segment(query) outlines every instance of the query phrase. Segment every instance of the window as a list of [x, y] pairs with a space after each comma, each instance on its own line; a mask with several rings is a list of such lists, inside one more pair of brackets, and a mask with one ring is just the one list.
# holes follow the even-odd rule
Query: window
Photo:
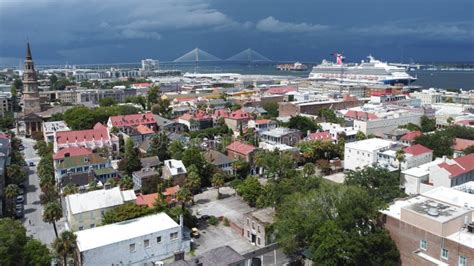
[[256, 223], [252, 222], [252, 229], [255, 229], [255, 224]]
[[461, 266], [467, 266], [467, 261], [466, 257], [462, 256], [459, 256], [459, 261], [458, 265]]
[[448, 258], [448, 250], [444, 248], [442, 248], [441, 252], [441, 256], [442, 258], [447, 260]]
[[130, 244], [129, 247], [129, 249], [131, 253], [134, 252], [135, 252], [135, 244]]
[[90, 228], [94, 228], [95, 226], [95, 224], [91, 224], [90, 227]]
[[260, 233], [260, 226], [258, 224], [257, 229], [258, 233]]
[[80, 231], [83, 230], [83, 226], [80, 226], [78, 230]]
[[257, 239], [257, 244], [260, 245], [261, 245], [261, 240], [259, 236]]
[[157, 239], [157, 243], [161, 243], [161, 236], [160, 236], [155, 239]]
[[247, 218], [247, 225], [249, 225], [249, 218]]
[[170, 239], [173, 240], [177, 240], [178, 238], [178, 232], [175, 232], [170, 234]]
[[420, 248], [421, 250], [425, 250], [426, 252], [427, 248], [427, 241], [425, 240], [421, 240], [420, 243]]
[[149, 248], [150, 244], [149, 239], [145, 239], [144, 242], [144, 246], [145, 248]]
[[250, 239], [250, 231], [247, 231], [247, 235]]

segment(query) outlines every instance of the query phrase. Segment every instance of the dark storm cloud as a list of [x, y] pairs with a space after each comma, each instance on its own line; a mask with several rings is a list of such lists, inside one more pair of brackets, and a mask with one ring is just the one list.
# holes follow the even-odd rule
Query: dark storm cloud
[[[345, 52], [349, 58], [357, 60], [369, 53], [375, 53], [387, 60], [400, 59], [400, 54], [422, 61], [444, 60], [446, 56], [438, 56], [436, 51], [444, 52], [454, 49], [450, 55], [453, 60], [474, 60], [474, 3], [469, 0], [442, 1], [438, 0], [397, 1], [369, 0], [351, 1], [345, 0], [142, 0], [0, 0], [0, 57], [14, 60], [23, 56], [26, 37], [33, 43], [34, 54], [43, 62], [128, 62], [151, 57], [168, 61], [197, 46], [224, 58], [248, 47], [254, 48], [266, 56], [276, 60], [297, 60], [316, 61], [337, 50]], [[425, 50], [419, 43], [429, 43], [429, 49]]]

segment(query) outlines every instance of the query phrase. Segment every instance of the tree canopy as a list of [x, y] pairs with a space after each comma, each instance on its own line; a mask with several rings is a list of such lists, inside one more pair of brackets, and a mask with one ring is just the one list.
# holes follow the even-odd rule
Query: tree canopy
[[289, 121], [288, 123], [288, 127], [293, 129], [297, 129], [301, 131], [305, 136], [308, 131], [309, 131], [313, 132], [322, 128], [312, 119], [311, 118], [298, 115], [299, 116], [292, 116]]

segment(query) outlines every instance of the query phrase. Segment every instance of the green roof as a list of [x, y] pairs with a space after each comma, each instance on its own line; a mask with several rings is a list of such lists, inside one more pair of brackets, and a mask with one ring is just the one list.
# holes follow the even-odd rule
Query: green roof
[[95, 164], [99, 164], [107, 162], [107, 159], [103, 158], [100, 156], [96, 154], [89, 154], [91, 155], [86, 155], [70, 157], [65, 157], [62, 162], [58, 164], [57, 168], [60, 169], [66, 169], [78, 167], [91, 165]]
[[106, 168], [94, 169], [94, 172], [95, 174], [101, 176], [99, 175], [111, 174], [116, 172], [116, 170], [111, 167]]

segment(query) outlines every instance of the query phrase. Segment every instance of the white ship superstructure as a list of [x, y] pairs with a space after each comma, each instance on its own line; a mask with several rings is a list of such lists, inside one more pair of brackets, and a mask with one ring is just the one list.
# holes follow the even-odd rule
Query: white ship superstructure
[[359, 64], [352, 65], [344, 64], [342, 55], [336, 53], [337, 63], [334, 63], [324, 60], [320, 65], [314, 66], [309, 76], [309, 80], [322, 81], [337, 81], [347, 83], [381, 84], [393, 85], [398, 84], [409, 85], [417, 79], [407, 73], [405, 68], [389, 65], [388, 63], [378, 60], [371, 56], [367, 57], [369, 58], [368, 62], [363, 61]]

